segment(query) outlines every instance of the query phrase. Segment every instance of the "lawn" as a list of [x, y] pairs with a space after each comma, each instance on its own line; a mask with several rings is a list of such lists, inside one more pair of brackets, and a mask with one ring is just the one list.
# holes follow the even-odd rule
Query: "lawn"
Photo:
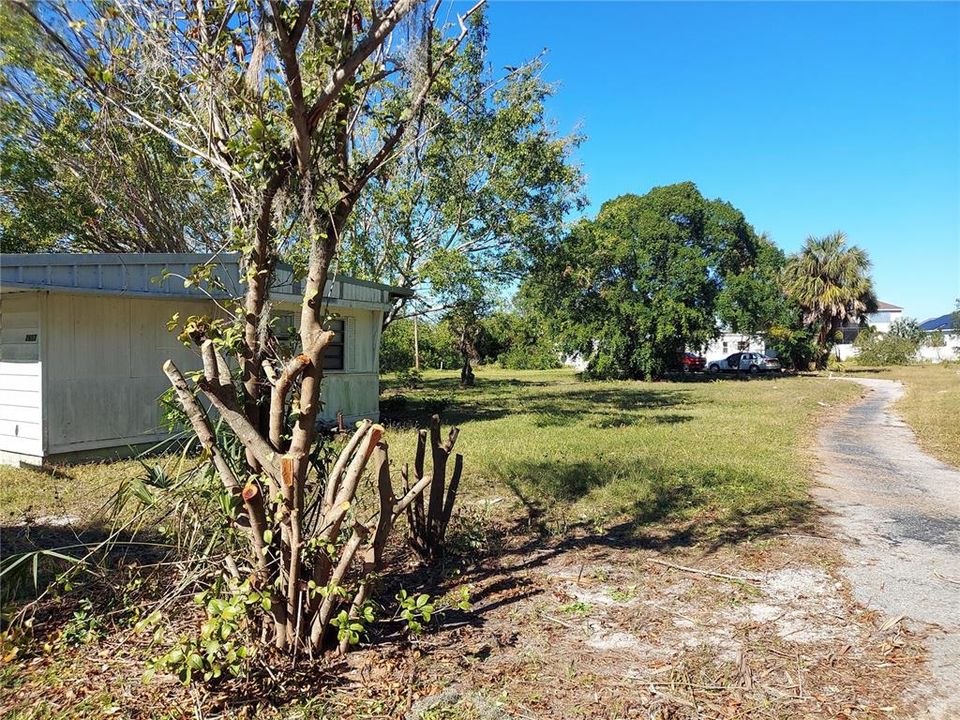
[[[411, 462], [416, 440], [415, 426], [422, 426], [433, 412], [440, 412], [445, 425], [458, 424], [462, 429], [457, 448], [466, 457], [462, 493], [465, 498], [496, 500], [500, 510], [510, 513], [517, 507], [560, 531], [576, 523], [596, 528], [618, 525], [632, 531], [683, 527], [683, 539], [736, 540], [809, 520], [808, 484], [811, 456], [808, 452], [817, 416], [859, 395], [854, 385], [817, 378], [785, 376], [754, 380], [723, 379], [698, 382], [582, 382], [570, 371], [509, 371], [482, 367], [475, 388], [461, 389], [455, 372], [428, 372], [422, 389], [402, 390], [390, 376], [384, 380], [383, 409], [393, 463]], [[70, 516], [90, 520], [123, 481], [145, 471], [139, 461], [55, 466], [41, 470], [0, 468], [0, 500], [4, 525], [41, 517]], [[154, 461], [169, 465], [178, 459], [173, 456]]]
[[955, 466], [960, 467], [960, 369], [957, 365], [939, 364], [893, 368], [885, 375], [902, 382], [907, 392], [897, 404], [897, 409], [916, 433], [920, 443], [928, 452]]
[[884, 378], [901, 381], [905, 388], [905, 395], [896, 405], [897, 410], [914, 431], [922, 448], [945, 462], [960, 467], [960, 366], [954, 363], [943, 363], [885, 368], [849, 368], [846, 373], [852, 376]]
[[521, 372], [482, 368], [476, 388], [460, 389], [454, 372], [427, 372], [423, 389], [403, 390], [386, 380], [383, 407], [394, 463], [411, 459], [416, 435], [410, 426], [433, 412], [462, 427], [458, 448], [465, 456], [464, 485], [468, 496], [511, 499], [562, 529], [573, 523], [640, 531], [669, 527], [676, 541], [698, 540], [732, 541], [769, 532], [808, 520], [810, 508], [807, 492], [815, 417], [859, 395], [856, 386], [807, 377], [775, 377], [750, 381], [728, 378], [712, 381], [660, 383], [626, 382], [580, 382], [571, 371]]

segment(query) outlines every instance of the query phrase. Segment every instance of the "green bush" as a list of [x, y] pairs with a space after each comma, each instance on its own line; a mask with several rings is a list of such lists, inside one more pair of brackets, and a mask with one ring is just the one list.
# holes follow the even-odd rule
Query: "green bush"
[[529, 346], [512, 346], [505, 352], [498, 356], [497, 362], [502, 368], [522, 370], [543, 370], [559, 368], [561, 364], [558, 353], [551, 347], [546, 347], [544, 342]]
[[[421, 368], [437, 369], [441, 367], [458, 367], [460, 362], [456, 341], [448, 325], [442, 322], [438, 323], [421, 320], [418, 323], [418, 339]], [[415, 365], [414, 352], [414, 320], [403, 318], [394, 321], [385, 329], [382, 335], [380, 349], [380, 372], [402, 372]]]
[[477, 343], [477, 351], [482, 363], [495, 363], [506, 369], [522, 369], [539, 370], [559, 368], [561, 364], [555, 345], [547, 335], [544, 325], [534, 316], [515, 311], [497, 311], [481, 321], [481, 330]]
[[421, 371], [412, 367], [399, 372], [397, 376], [397, 380], [401, 387], [408, 389], [417, 389], [423, 387], [424, 379]]
[[892, 333], [884, 334], [873, 332], [861, 332], [854, 344], [860, 349], [856, 358], [857, 364], [872, 366], [904, 365], [914, 362], [920, 343], [916, 338], [902, 337]]

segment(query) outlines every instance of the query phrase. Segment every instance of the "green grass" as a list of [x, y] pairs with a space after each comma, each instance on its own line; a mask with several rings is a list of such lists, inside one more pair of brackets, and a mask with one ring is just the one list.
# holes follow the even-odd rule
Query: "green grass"
[[917, 434], [920, 444], [930, 453], [956, 467], [960, 467], [960, 366], [941, 364], [894, 368], [889, 375], [905, 384], [906, 394], [897, 404], [897, 409]]
[[46, 467], [42, 469], [0, 467], [0, 507], [3, 513], [2, 524], [43, 517], [72, 515], [88, 519], [101, 509], [123, 480], [143, 473], [143, 468], [138, 462], [131, 460], [126, 461], [87, 463]]
[[[580, 382], [571, 371], [509, 371], [482, 368], [475, 389], [459, 389], [455, 372], [429, 372], [423, 389], [404, 392], [387, 377], [383, 401], [393, 464], [413, 461], [417, 426], [425, 426], [431, 413], [440, 411], [445, 425], [458, 424], [462, 429], [457, 449], [465, 455], [462, 501], [503, 498], [495, 507], [509, 517], [532, 518], [549, 530], [561, 532], [575, 525], [597, 532], [608, 528], [644, 534], [653, 542], [735, 541], [777, 531], [811, 519], [808, 491], [812, 456], [809, 451], [818, 415], [857, 396], [856, 386], [809, 377], [781, 377], [744, 381], [731, 378], [700, 382]], [[60, 466], [41, 471], [0, 468], [0, 500], [6, 525], [25, 516], [73, 514], [89, 520], [124, 480], [143, 471], [136, 461]]]
[[896, 409], [915, 432], [920, 443], [924, 449], [945, 462], [960, 468], [960, 365], [953, 363], [941, 363], [884, 368], [848, 368], [846, 372], [852, 376], [884, 378], [898, 380], [905, 385], [906, 394], [896, 405]]
[[745, 382], [730, 378], [707, 382], [646, 383], [638, 382], [581, 382], [569, 371], [509, 371], [482, 369], [475, 389], [459, 389], [455, 372], [427, 372], [425, 388], [413, 391], [392, 390], [386, 381], [384, 414], [393, 425], [388, 434], [394, 464], [411, 461], [416, 438], [411, 424], [424, 423], [431, 412], [439, 411], [445, 424], [457, 423], [462, 429], [457, 449], [465, 455], [464, 489], [468, 497], [514, 497], [533, 514], [564, 524], [614, 527], [634, 532], [671, 526], [668, 541], [680, 543], [704, 539], [731, 541], [751, 537], [808, 520], [811, 507], [807, 490], [811, 466], [810, 448], [817, 416], [831, 406], [847, 402], [859, 394], [856, 386], [807, 377], [779, 377]]

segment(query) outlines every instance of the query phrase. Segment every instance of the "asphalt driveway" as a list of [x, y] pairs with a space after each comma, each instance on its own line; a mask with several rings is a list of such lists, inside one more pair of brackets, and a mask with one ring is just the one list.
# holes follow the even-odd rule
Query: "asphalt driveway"
[[901, 384], [889, 380], [865, 379], [856, 381], [870, 389], [866, 397], [820, 430], [818, 437], [820, 466], [818, 497], [841, 540], [847, 565], [844, 570], [859, 602], [893, 617], [904, 616], [929, 631], [929, 668], [934, 678], [928, 717], [960, 718], [960, 471], [937, 460], [920, 450], [912, 431], [896, 415], [890, 406], [904, 393]]

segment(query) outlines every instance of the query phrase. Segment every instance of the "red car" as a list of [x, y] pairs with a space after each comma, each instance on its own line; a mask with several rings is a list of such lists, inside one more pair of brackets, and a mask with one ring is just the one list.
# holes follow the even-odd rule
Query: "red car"
[[679, 368], [683, 370], [683, 372], [698, 372], [704, 370], [706, 363], [705, 358], [694, 353], [688, 352], [684, 352], [678, 359]]

